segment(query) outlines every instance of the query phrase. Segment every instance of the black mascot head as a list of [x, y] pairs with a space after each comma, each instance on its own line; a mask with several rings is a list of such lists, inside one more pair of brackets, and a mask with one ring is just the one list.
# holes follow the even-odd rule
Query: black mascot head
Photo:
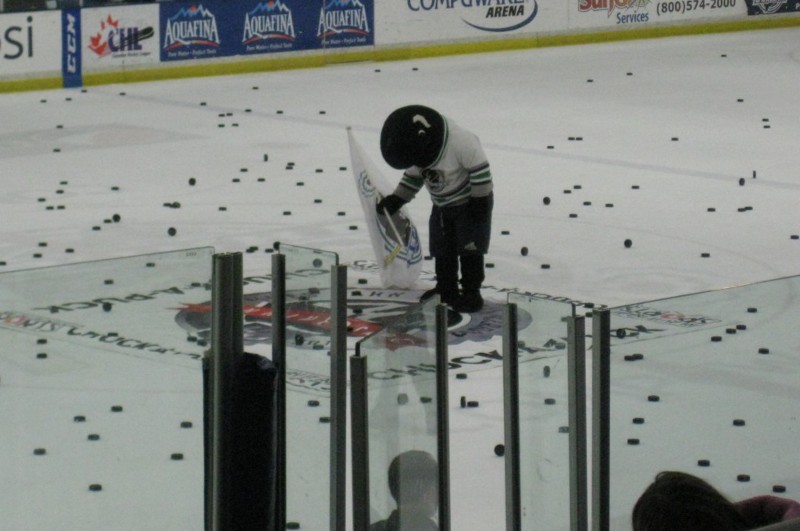
[[390, 114], [385, 121], [381, 133], [380, 146], [384, 160], [395, 169], [405, 169], [412, 166], [427, 167], [433, 164], [441, 151], [444, 140], [444, 119], [436, 110], [420, 105], [412, 105], [398, 108]]

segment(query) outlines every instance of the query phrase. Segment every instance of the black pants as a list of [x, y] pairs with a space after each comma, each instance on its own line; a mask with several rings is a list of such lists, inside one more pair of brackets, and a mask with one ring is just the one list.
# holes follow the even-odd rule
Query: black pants
[[460, 268], [462, 286], [465, 291], [479, 290], [484, 278], [484, 254], [488, 252], [491, 230], [491, 214], [493, 199], [490, 195], [488, 211], [478, 213], [471, 209], [469, 202], [463, 205], [443, 207], [433, 206], [429, 220], [430, 254], [435, 258], [436, 266], [437, 285], [441, 291], [454, 293], [458, 291], [459, 273]]

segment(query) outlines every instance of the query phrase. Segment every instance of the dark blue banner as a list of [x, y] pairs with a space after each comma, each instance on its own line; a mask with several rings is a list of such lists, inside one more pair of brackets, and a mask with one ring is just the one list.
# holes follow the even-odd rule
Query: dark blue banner
[[215, 57], [300, 51], [337, 47], [365, 46], [374, 44], [374, 0], [244, 0], [208, 0], [201, 2], [165, 2], [160, 4], [161, 60], [168, 61]]
[[78, 87], [82, 86], [81, 43], [81, 18], [79, 9], [64, 9], [62, 12], [62, 70], [64, 87]]
[[800, 0], [746, 0], [748, 15], [766, 15], [779, 13], [796, 12], [800, 12]]

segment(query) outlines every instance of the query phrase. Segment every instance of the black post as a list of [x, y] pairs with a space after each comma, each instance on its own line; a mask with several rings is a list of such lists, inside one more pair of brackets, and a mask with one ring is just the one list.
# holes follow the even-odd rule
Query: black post
[[503, 357], [504, 421], [506, 509], [506, 531], [521, 531], [521, 508], [520, 459], [519, 388], [518, 357], [518, 316], [516, 304], [508, 304], [504, 307], [503, 334]]
[[447, 319], [447, 306], [439, 303], [436, 308], [435, 326], [436, 340], [436, 368], [437, 390], [437, 424], [439, 484], [439, 531], [450, 531], [449, 450], [448, 374], [449, 363], [447, 338], [448, 334]]
[[610, 497], [610, 311], [605, 310], [594, 310], [592, 314], [593, 326], [592, 339], [593, 363], [592, 400], [593, 410], [592, 430], [593, 434], [592, 483], [592, 531], [609, 531], [610, 521], [609, 501]]
[[331, 266], [331, 349], [330, 353], [331, 369], [331, 422], [330, 445], [330, 531], [345, 531], [346, 517], [346, 446], [347, 432], [346, 427], [347, 399], [346, 395], [347, 385], [347, 314], [346, 310], [347, 282], [347, 267], [342, 265]]
[[352, 477], [353, 531], [368, 531], [370, 522], [369, 507], [369, 447], [368, 424], [367, 359], [361, 356], [361, 343], [356, 343], [356, 355], [350, 358], [351, 390], [351, 440], [352, 462]]
[[276, 394], [276, 417], [275, 421], [276, 435], [277, 466], [275, 471], [277, 487], [277, 497], [275, 507], [275, 519], [278, 531], [286, 528], [286, 511], [287, 507], [286, 484], [286, 317], [286, 293], [285, 284], [286, 268], [284, 255], [276, 253], [272, 257], [271, 269], [272, 282], [272, 359], [277, 371]]

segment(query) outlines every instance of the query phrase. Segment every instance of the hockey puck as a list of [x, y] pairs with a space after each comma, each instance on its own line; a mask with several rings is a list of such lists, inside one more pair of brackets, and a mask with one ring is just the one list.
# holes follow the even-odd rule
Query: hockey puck
[[48, 355], [45, 353], [37, 353], [36, 358], [39, 359], [47, 359]]
[[92, 441], [96, 441], [100, 440], [100, 435], [98, 434], [90, 434], [87, 436], [87, 440]]
[[567, 426], [560, 426], [558, 430], [559, 433], [565, 434], [569, 433], [569, 427]]
[[503, 457], [505, 453], [505, 448], [503, 444], [498, 444], [494, 447], [494, 451], [495, 455], [499, 457]]
[[330, 423], [331, 421], [330, 417], [324, 416], [323, 416], [319, 418], [319, 422], [322, 423]]
[[286, 525], [286, 529], [295, 530], [300, 529], [301, 525], [297, 522], [287, 522]]
[[118, 413], [123, 411], [123, 406], [119, 405], [115, 405], [111, 407], [111, 412], [113, 412]]
[[102, 304], [102, 308], [104, 312], [110, 312], [112, 309], [113, 304], [109, 302], [105, 302]]
[[93, 492], [97, 492], [102, 491], [102, 485], [100, 484], [92, 484], [89, 486], [89, 490]]
[[409, 399], [407, 394], [405, 393], [399, 393], [397, 397], [397, 401], [398, 405], [403, 405], [407, 404]]
[[529, 251], [528, 248], [528, 247], [523, 246], [520, 251], [521, 255], [523, 256], [527, 256]]
[[467, 377], [469, 376], [465, 373], [457, 373], [456, 376], [456, 378], [461, 380], [469, 378]]
[[648, 401], [653, 402], [658, 402], [660, 401], [660, 397], [657, 395], [649, 395], [648, 397]]
[[86, 421], [86, 420], [85, 416], [81, 415], [76, 415], [78, 416], [74, 416], [73, 421], [77, 423], [81, 423]]
[[45, 455], [47, 453], [45, 448], [37, 448], [33, 450], [34, 455], [40, 456]]
[[479, 401], [468, 401], [467, 403], [467, 407], [471, 408], [475, 408], [479, 407]]
[[545, 205], [549, 205], [551, 201], [549, 197], [545, 196], [543, 199], [544, 206]]
[[189, 429], [193, 427], [193, 423], [190, 421], [183, 421], [180, 423], [180, 427], [183, 429]]
[[750, 477], [748, 474], [741, 474], [737, 475], [737, 481], [742, 482], [749, 482], [751, 478]]
[[632, 419], [632, 423], [635, 424], [640, 425], [645, 423], [645, 419], [641, 417], [636, 417]]
[[711, 339], [712, 342], [720, 342], [722, 341], [722, 337], [720, 336], [712, 336]]
[[466, 408], [467, 404], [467, 401], [465, 396], [461, 396], [460, 399], [460, 407], [462, 408]]
[[625, 248], [631, 248], [633, 243], [631, 239], [626, 239], [625, 241], [624, 239], [624, 244]]
[[544, 404], [547, 405], [555, 405], [556, 403], [556, 399], [552, 398], [547, 398], [544, 400]]
[[426, 404], [432, 403], [433, 399], [430, 397], [424, 396], [419, 398], [421, 403]]
[[176, 452], [171, 454], [170, 459], [174, 461], [183, 460], [184, 456], [183, 453]]
[[541, 269], [550, 269], [550, 264], [541, 264]]
[[697, 461], [697, 465], [701, 467], [709, 467], [710, 465], [710, 460], [706, 459], [701, 459]]
[[748, 307], [747, 310], [748, 313], [757, 313], [758, 311], [758, 309], [754, 307]]
[[775, 485], [772, 487], [772, 491], [775, 493], [785, 493], [786, 491], [786, 487], [783, 485]]
[[543, 376], [548, 379], [551, 373], [551, 369], [550, 366], [544, 366], [543, 369]]
[[761, 354], [768, 354], [770, 353], [770, 349], [768, 348], [762, 347], [758, 349], [758, 353]]
[[627, 440], [627, 444], [630, 445], [638, 445], [640, 444], [640, 440], [637, 438], [630, 438]]
[[738, 427], [745, 426], [746, 424], [745, 420], [741, 419], [734, 419], [733, 421], [733, 425]]
[[744, 186], [745, 184], [745, 180], [744, 178], [740, 178], [739, 181], [738, 180], [740, 186]]
[[177, 232], [177, 231], [174, 227], [170, 227], [167, 232], [169, 236], [175, 236]]
[[320, 404], [321, 403], [317, 400], [309, 400], [307, 403], [308, 407], [318, 407]]

